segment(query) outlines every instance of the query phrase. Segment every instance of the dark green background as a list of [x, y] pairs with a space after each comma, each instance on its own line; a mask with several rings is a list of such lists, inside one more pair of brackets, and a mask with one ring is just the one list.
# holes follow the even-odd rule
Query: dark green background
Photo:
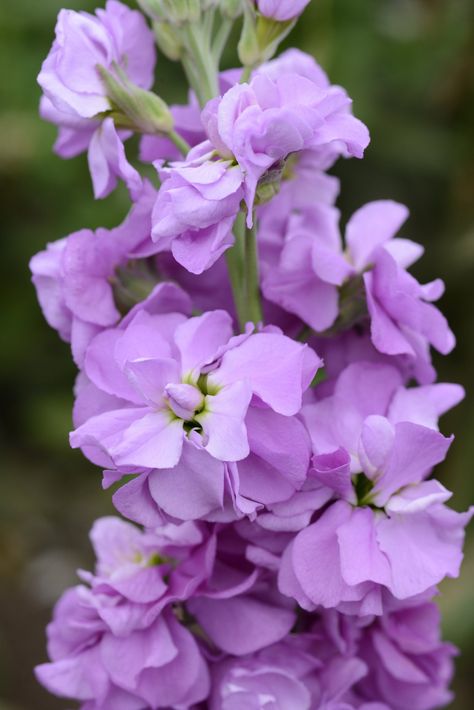
[[[109, 495], [100, 490], [100, 473], [68, 448], [74, 370], [67, 347], [43, 321], [29, 278], [28, 259], [46, 244], [82, 227], [115, 226], [127, 210], [126, 194], [121, 188], [104, 202], [94, 202], [84, 156], [65, 162], [50, 153], [55, 131], [36, 116], [40, 93], [35, 78], [52, 41], [55, 17], [65, 0], [17, 0], [0, 4], [0, 154], [2, 334], [0, 352], [1, 421], [0, 536], [0, 710], [44, 710], [71, 706], [48, 696], [32, 679], [32, 665], [45, 659], [44, 630], [52, 604], [64, 587], [74, 582], [74, 569], [92, 563], [86, 535], [93, 518], [111, 510]], [[404, 233], [427, 247], [427, 254], [414, 271], [424, 281], [442, 275], [448, 288], [441, 305], [458, 337], [458, 349], [446, 359], [437, 358], [441, 378], [463, 383], [469, 392], [467, 400], [443, 420], [443, 431], [457, 436], [446, 463], [440, 468], [439, 477], [454, 492], [453, 505], [463, 510], [473, 498], [474, 419], [473, 368], [474, 192], [474, 4], [468, 0], [313, 0], [290, 41], [315, 55], [336, 83], [344, 84], [354, 99], [355, 113], [369, 125], [373, 139], [364, 161], [346, 161], [335, 169], [344, 182], [341, 203], [344, 217], [367, 200], [390, 197], [405, 202], [413, 213]], [[471, 590], [474, 567], [474, 540], [468, 540], [462, 579], [442, 585], [445, 635], [461, 647], [454, 707], [462, 710], [472, 708], [472, 664], [474, 660], [474, 619]], [[184, 99], [185, 85], [178, 67], [161, 61], [156, 88], [169, 100]], [[90, 0], [69, 0], [67, 7], [92, 11], [96, 3]], [[234, 61], [230, 52], [225, 65]]]

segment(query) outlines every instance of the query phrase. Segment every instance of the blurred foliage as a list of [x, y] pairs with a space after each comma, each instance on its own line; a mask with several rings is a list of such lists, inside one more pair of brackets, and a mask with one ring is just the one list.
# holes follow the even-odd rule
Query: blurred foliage
[[[68, 349], [44, 323], [29, 280], [28, 259], [47, 243], [82, 227], [114, 226], [127, 211], [127, 196], [121, 188], [104, 202], [93, 202], [85, 158], [62, 162], [51, 153], [55, 130], [37, 117], [39, 93], [35, 78], [52, 41], [55, 18], [64, 0], [18, 0], [0, 5], [0, 193], [2, 202], [1, 279], [3, 312], [0, 357], [2, 475], [0, 481], [0, 710], [63, 709], [66, 703], [50, 698], [32, 679], [32, 666], [45, 658], [44, 631], [52, 603], [66, 585], [74, 583], [74, 569], [92, 562], [86, 534], [94, 517], [111, 511], [110, 495], [100, 492], [100, 473], [68, 448], [74, 372]], [[364, 161], [343, 161], [335, 169], [343, 184], [340, 204], [344, 220], [357, 207], [369, 200], [390, 197], [409, 204], [412, 215], [405, 234], [427, 246], [427, 252], [415, 274], [426, 281], [442, 275], [448, 289], [441, 305], [458, 337], [458, 349], [449, 358], [436, 360], [441, 378], [464, 383], [470, 397], [443, 421], [443, 432], [455, 431], [458, 437], [439, 475], [454, 492], [454, 506], [461, 510], [473, 499], [474, 419], [474, 308], [474, 4], [470, 0], [313, 0], [288, 42], [316, 55], [334, 82], [344, 85], [354, 99], [354, 111], [371, 128], [372, 142]], [[474, 571], [474, 540], [470, 537], [461, 581], [444, 584], [441, 599], [446, 636], [461, 646], [454, 707], [463, 710], [472, 707], [472, 663], [474, 659], [474, 617], [470, 587]], [[180, 68], [160, 59], [156, 88], [170, 101], [185, 100], [186, 89]], [[68, 7], [93, 11], [94, 0], [68, 0]], [[224, 63], [229, 67], [235, 62], [231, 50]]]

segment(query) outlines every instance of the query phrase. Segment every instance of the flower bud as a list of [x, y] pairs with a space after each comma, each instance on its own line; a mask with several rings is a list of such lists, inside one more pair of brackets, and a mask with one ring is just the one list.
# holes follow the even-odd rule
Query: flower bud
[[282, 21], [256, 13], [249, 5], [244, 6], [244, 23], [238, 49], [239, 58], [243, 65], [247, 67], [254, 67], [272, 58], [276, 51], [280, 42], [284, 39], [294, 26], [296, 19], [291, 19], [286, 21]]
[[153, 20], [158, 21], [164, 19], [163, 9], [161, 0], [137, 0], [138, 4], [144, 13], [145, 13]]
[[97, 69], [100, 75], [106, 90], [107, 96], [111, 104], [112, 114], [117, 127], [128, 128], [145, 133], [170, 132], [173, 127], [173, 120], [172, 115], [166, 103], [158, 96], [152, 92], [143, 90], [128, 80], [126, 76], [117, 65], [112, 66], [120, 79], [118, 79], [103, 67], [98, 65]]
[[197, 22], [200, 18], [202, 3], [198, 0], [139, 0], [141, 7], [152, 19], [177, 25], [188, 22]]
[[262, 16], [281, 22], [285, 22], [294, 19], [300, 15], [308, 4], [310, 0], [258, 0], [256, 2], [258, 9]]
[[244, 19], [242, 31], [238, 46], [238, 55], [242, 64], [247, 67], [251, 67], [259, 63], [261, 54], [257, 34], [257, 19], [255, 14], [249, 6], [245, 4], [244, 9]]
[[162, 53], [169, 59], [173, 61], [177, 61], [181, 59], [183, 47], [179, 34], [173, 26], [166, 22], [154, 22], [153, 27], [157, 44]]
[[219, 7], [222, 15], [230, 19], [235, 19], [242, 14], [243, 10], [243, 0], [221, 0]]

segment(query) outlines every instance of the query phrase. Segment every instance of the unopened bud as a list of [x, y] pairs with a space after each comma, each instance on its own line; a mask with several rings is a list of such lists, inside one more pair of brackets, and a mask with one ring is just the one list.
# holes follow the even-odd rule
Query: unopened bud
[[145, 133], [153, 134], [158, 132], [169, 133], [172, 129], [174, 124], [172, 115], [166, 103], [158, 96], [152, 92], [144, 90], [132, 83], [118, 66], [114, 63], [113, 67], [119, 77], [118, 79], [103, 67], [99, 65], [97, 68], [106, 89], [107, 95], [110, 102], [114, 119], [118, 127], [130, 128]]
[[221, 0], [219, 7], [222, 15], [230, 19], [235, 19], [241, 15], [243, 11], [243, 0]]
[[286, 37], [296, 23], [296, 19], [285, 21], [279, 21], [256, 13], [247, 4], [244, 8], [244, 22], [241, 36], [238, 47], [239, 58], [243, 65], [247, 67], [254, 67], [272, 58], [276, 51], [280, 42]]
[[242, 64], [247, 67], [251, 67], [259, 63], [261, 54], [257, 34], [256, 14], [248, 5], [244, 5], [244, 19], [242, 31], [238, 46], [238, 55]]
[[183, 45], [178, 32], [176, 30], [172, 25], [166, 22], [154, 22], [153, 27], [157, 43], [159, 48], [166, 57], [173, 61], [178, 61], [182, 58]]
[[162, 0], [137, 0], [138, 4], [144, 13], [145, 12], [152, 20], [159, 21], [164, 20], [164, 17], [162, 5]]
[[139, 0], [140, 4], [151, 17], [157, 21], [162, 21], [177, 25], [190, 22], [191, 23], [199, 21], [201, 12], [201, 4], [200, 0]]
[[258, 19], [256, 31], [258, 45], [260, 49], [261, 55], [260, 61], [267, 61], [273, 57], [277, 50], [279, 44], [290, 32], [296, 23], [296, 19], [285, 21], [278, 21], [261, 15]]

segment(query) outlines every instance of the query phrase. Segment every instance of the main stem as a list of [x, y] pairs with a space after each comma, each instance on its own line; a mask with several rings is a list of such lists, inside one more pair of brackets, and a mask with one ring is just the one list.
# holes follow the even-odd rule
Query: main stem
[[242, 330], [245, 328], [245, 324], [247, 320], [244, 288], [245, 282], [245, 267], [244, 263], [245, 257], [245, 216], [244, 212], [240, 212], [237, 217], [234, 224], [233, 229], [235, 240], [234, 246], [229, 249], [225, 252], [229, 278], [231, 285], [234, 302], [239, 324]]
[[255, 214], [254, 214], [252, 227], [245, 229], [245, 306], [246, 320], [257, 324], [262, 321], [262, 313], [260, 297], [259, 276], [257, 242], [257, 228]]
[[235, 306], [241, 330], [244, 331], [246, 325], [249, 321], [256, 325], [262, 321], [262, 313], [260, 297], [258, 261], [255, 218], [252, 228], [247, 228], [245, 222], [246, 213], [242, 210], [237, 217], [233, 228], [235, 239], [234, 247], [226, 251], [226, 256], [229, 278], [231, 283]]

